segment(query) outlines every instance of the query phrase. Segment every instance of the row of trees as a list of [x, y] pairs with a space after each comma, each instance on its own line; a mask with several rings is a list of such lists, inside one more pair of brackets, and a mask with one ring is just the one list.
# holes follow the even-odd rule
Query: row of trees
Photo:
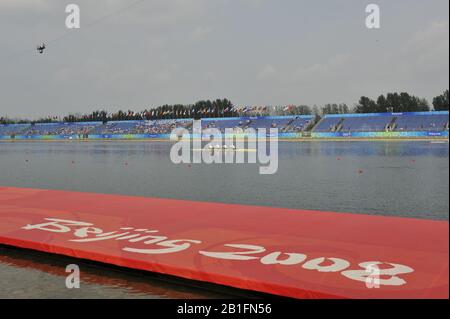
[[[376, 113], [395, 112], [393, 113], [402, 112], [426, 112], [431, 110], [429, 103], [426, 99], [416, 97], [404, 92], [402, 93], [389, 93], [385, 96], [380, 94], [376, 101], [364, 96], [360, 99], [358, 104], [355, 107], [355, 113]], [[438, 96], [433, 99], [433, 108], [437, 111], [449, 110], [449, 92], [447, 89], [443, 94]]]
[[409, 95], [408, 93], [390, 93], [385, 96], [381, 94], [376, 101], [364, 96], [360, 100], [358, 104], [356, 105], [355, 110], [356, 113], [366, 113], [405, 112], [423, 112], [430, 111], [430, 107], [427, 101], [424, 99]]
[[[54, 117], [42, 118], [36, 121], [31, 121], [35, 123], [43, 123], [63, 121], [66, 122], [98, 122], [136, 120], [176, 119], [189, 118], [206, 118], [252, 116], [285, 115], [313, 115], [320, 116], [328, 114], [345, 114], [353, 112], [358, 113], [411, 112], [423, 112], [430, 111], [431, 107], [426, 99], [420, 98], [404, 92], [402, 93], [389, 93], [385, 95], [380, 95], [376, 100], [363, 96], [352, 110], [347, 104], [327, 104], [322, 107], [316, 106], [299, 105], [277, 106], [273, 107], [265, 106], [256, 106], [236, 107], [229, 99], [205, 100], [199, 101], [195, 104], [187, 105], [178, 104], [174, 105], [165, 105], [143, 111], [137, 112], [131, 110], [109, 113], [105, 110], [98, 110], [88, 114], [71, 114], [62, 118]], [[444, 93], [438, 96], [433, 99], [433, 108], [437, 111], [449, 110], [449, 92], [447, 89]], [[30, 123], [30, 121], [20, 120], [13, 120], [6, 117], [0, 117], [0, 124], [25, 123]]]
[[434, 98], [433, 101], [434, 110], [439, 111], [448, 111], [449, 109], [449, 90], [446, 90], [444, 93]]
[[306, 105], [301, 105], [297, 106], [293, 105], [285, 107], [283, 106], [277, 106], [274, 111], [275, 115], [311, 115], [340, 114], [346, 114], [351, 113], [351, 109], [349, 108], [347, 104], [343, 103], [341, 104], [327, 104], [322, 107], [316, 106], [311, 107]]
[[180, 104], [159, 106], [159, 107], [138, 112], [132, 110], [124, 111], [121, 110], [114, 113], [109, 113], [104, 110], [98, 110], [89, 114], [79, 115], [72, 114], [62, 118], [66, 122], [78, 122], [82, 121], [86, 122], [97, 121], [104, 121], [102, 122], [113, 121], [142, 120], [173, 119], [191, 118], [212, 117], [226, 117], [239, 116], [239, 112], [228, 99], [218, 99], [214, 101], [208, 100], [204, 101], [200, 101], [192, 105], [184, 105]]

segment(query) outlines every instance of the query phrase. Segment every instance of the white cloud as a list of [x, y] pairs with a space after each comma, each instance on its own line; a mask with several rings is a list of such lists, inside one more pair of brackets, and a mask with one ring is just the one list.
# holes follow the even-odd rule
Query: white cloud
[[434, 22], [429, 25], [424, 29], [416, 32], [407, 43], [407, 48], [409, 49], [413, 48], [421, 50], [425, 50], [435, 46], [446, 46], [448, 49], [449, 41], [449, 21], [440, 21], [438, 22]]
[[402, 51], [402, 58], [401, 60], [403, 65], [408, 64], [410, 68], [412, 68], [426, 72], [440, 69], [446, 67], [448, 70], [449, 44], [449, 24], [447, 20], [442, 22], [435, 22], [431, 24], [424, 29], [417, 32], [407, 41]]
[[345, 54], [339, 54], [330, 58], [326, 61], [322, 63], [316, 63], [311, 65], [299, 67], [295, 72], [293, 76], [294, 80], [304, 80], [306, 81], [320, 78], [330, 76], [334, 73], [337, 73], [345, 67], [349, 65], [346, 64], [350, 61], [349, 55]]
[[49, 1], [41, 0], [1, 0], [0, 3], [0, 8], [5, 9], [40, 9], [49, 7], [50, 5]]
[[192, 40], [199, 40], [206, 37], [213, 32], [213, 27], [209, 26], [198, 26], [191, 32], [190, 36]]
[[259, 71], [257, 75], [257, 79], [262, 80], [264, 80], [272, 77], [276, 72], [276, 71], [275, 67], [269, 64], [267, 64]]

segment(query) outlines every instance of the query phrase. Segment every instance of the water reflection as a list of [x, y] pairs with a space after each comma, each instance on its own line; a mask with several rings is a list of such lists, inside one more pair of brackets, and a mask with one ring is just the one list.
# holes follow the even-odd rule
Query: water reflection
[[280, 143], [280, 150], [282, 158], [287, 158], [292, 159], [293, 157], [304, 156], [358, 156], [362, 157], [371, 156], [417, 156], [449, 157], [449, 152], [448, 143], [422, 142], [380, 142], [326, 142], [288, 143]]
[[[180, 281], [174, 284], [168, 280], [176, 281], [168, 277], [159, 278], [152, 274], [134, 271], [124, 271], [98, 264], [82, 262], [78, 260], [8, 247], [0, 246], [0, 281], [2, 285], [0, 292], [0, 298], [96, 298], [173, 299], [227, 298], [238, 295], [257, 298], [258, 294], [245, 293], [222, 287], [214, 287], [216, 291], [209, 289], [195, 287], [193, 282]], [[65, 285], [66, 274], [65, 269], [67, 265], [75, 262], [81, 269], [81, 289], [67, 289]]]

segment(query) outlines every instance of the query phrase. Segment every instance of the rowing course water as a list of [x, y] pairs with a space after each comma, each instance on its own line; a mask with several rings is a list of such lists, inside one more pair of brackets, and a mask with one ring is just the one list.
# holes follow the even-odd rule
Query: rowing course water
[[[170, 143], [127, 142], [93, 142], [89, 143], [0, 143], [0, 185], [134, 195], [293, 208], [423, 218], [427, 219], [448, 220], [448, 194], [449, 184], [448, 143], [439, 144], [428, 142], [348, 142], [280, 143], [280, 158], [278, 174], [270, 176], [259, 175], [259, 166], [254, 164], [238, 165], [173, 165], [169, 159]], [[0, 253], [0, 281], [4, 284], [0, 297], [46, 297], [81, 297], [65, 289], [62, 270], [40, 256], [30, 258], [21, 258], [19, 253], [3, 249]], [[144, 279], [129, 278], [129, 274], [112, 273], [109, 269], [104, 269], [96, 274], [98, 280], [85, 282], [91, 289], [81, 289], [82, 297], [179, 297], [218, 296], [209, 292], [200, 292], [174, 285], [146, 283]], [[15, 279], [19, 276], [25, 279], [19, 284]]]
[[169, 154], [172, 143], [132, 142], [99, 142], [79, 143], [75, 142], [29, 143], [0, 143], [0, 185], [142, 196], [280, 207], [317, 210], [448, 220], [449, 166], [449, 143], [421, 142], [341, 142], [279, 143], [279, 169], [275, 175], [264, 176], [259, 174], [259, 164], [228, 164], [176, 165], [171, 162]]

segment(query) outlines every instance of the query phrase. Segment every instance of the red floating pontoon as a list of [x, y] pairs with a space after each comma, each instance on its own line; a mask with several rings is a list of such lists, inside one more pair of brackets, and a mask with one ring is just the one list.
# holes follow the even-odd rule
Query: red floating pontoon
[[13, 246], [101, 262], [126, 267], [289, 297], [300, 298], [449, 298], [449, 222], [401, 218], [236, 205], [58, 191], [0, 187], [0, 243]]

